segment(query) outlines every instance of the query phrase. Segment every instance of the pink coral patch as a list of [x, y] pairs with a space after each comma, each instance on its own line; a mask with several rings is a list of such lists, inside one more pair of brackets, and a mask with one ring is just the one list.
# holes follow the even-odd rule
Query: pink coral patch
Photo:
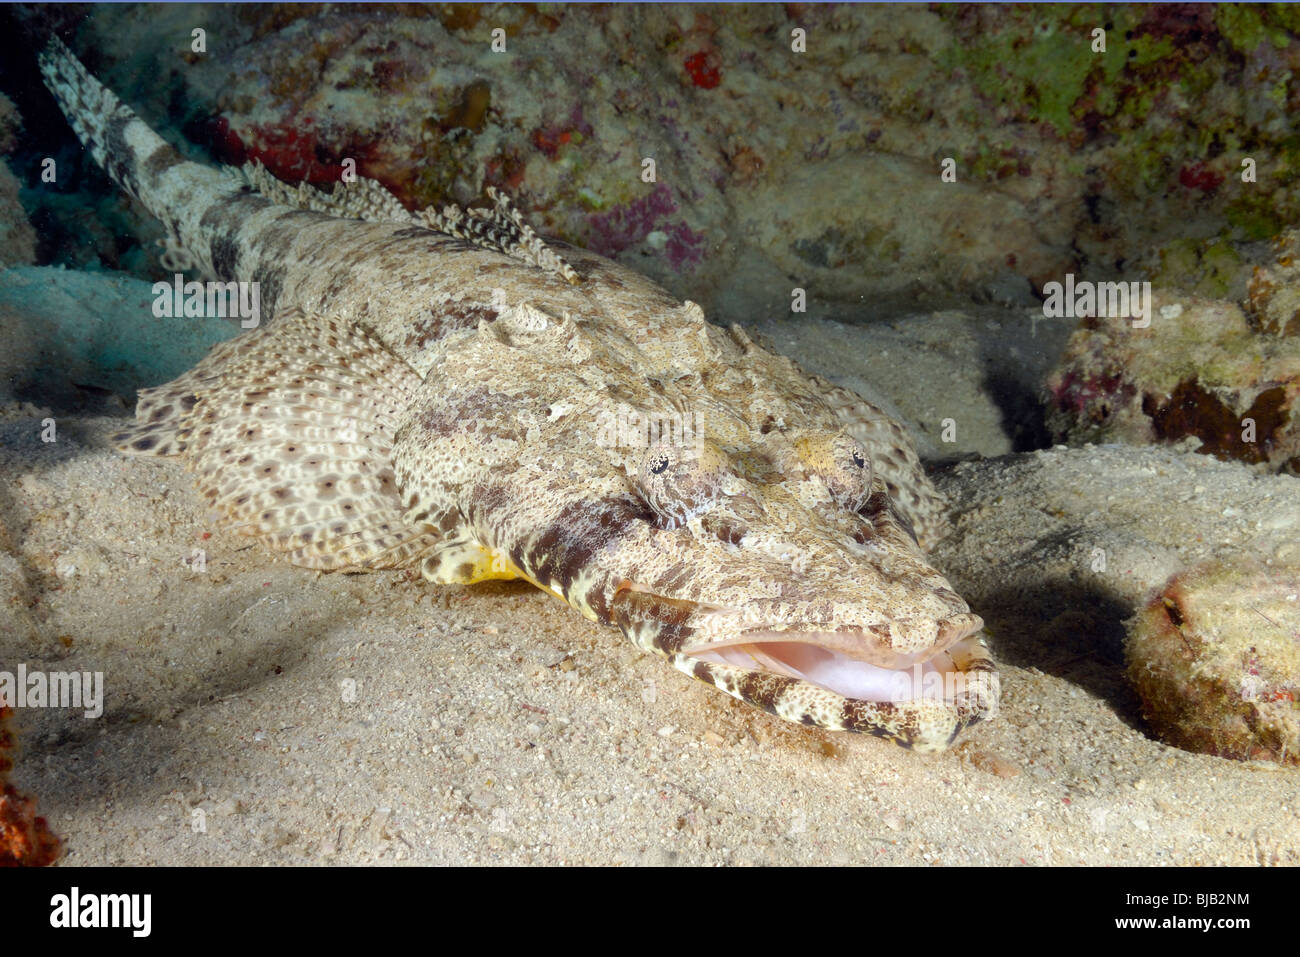
[[[277, 178], [292, 183], [303, 181], [314, 183], [339, 182], [345, 168], [321, 146], [311, 118], [304, 118], [291, 125], [255, 125], [236, 133], [225, 117], [218, 117], [214, 125], [216, 143], [226, 161], [236, 165], [251, 161], [260, 161]], [[354, 157], [358, 162], [357, 175], [365, 175], [362, 165], [369, 156], [359, 155]]]

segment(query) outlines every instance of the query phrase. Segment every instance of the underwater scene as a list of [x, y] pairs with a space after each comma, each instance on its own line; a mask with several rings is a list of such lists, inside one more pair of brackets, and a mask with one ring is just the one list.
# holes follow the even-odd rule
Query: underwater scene
[[1300, 865], [1300, 79], [1300, 6], [1242, 4], [123, 4], [0, 7], [0, 865]]

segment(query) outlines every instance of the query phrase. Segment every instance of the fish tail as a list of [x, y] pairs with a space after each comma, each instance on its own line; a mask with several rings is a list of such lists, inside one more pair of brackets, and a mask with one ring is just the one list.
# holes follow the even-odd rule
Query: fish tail
[[82, 144], [113, 181], [163, 223], [173, 241], [167, 245], [181, 259], [180, 268], [197, 267], [211, 274], [211, 263], [204, 261], [207, 244], [198, 241], [200, 215], [211, 203], [242, 188], [229, 175], [213, 167], [187, 160], [110, 90], [97, 80], [59, 38], [53, 36], [37, 59], [44, 81]]

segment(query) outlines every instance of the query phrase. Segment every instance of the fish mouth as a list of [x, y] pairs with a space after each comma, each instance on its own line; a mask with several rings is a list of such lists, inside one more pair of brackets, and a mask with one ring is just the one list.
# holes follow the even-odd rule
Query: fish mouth
[[909, 749], [926, 752], [943, 751], [964, 728], [996, 715], [1001, 692], [997, 669], [980, 634], [984, 622], [975, 614], [954, 608], [946, 617], [901, 619], [858, 626], [787, 623], [796, 609], [759, 604], [744, 610], [660, 596], [625, 581], [609, 604], [610, 617], [639, 648], [666, 656], [676, 669], [732, 696], [792, 722], [889, 738]]
[[923, 700], [951, 706], [963, 696], [965, 674], [975, 660], [987, 657], [979, 636], [984, 620], [969, 611], [955, 612], [943, 618], [904, 618], [866, 625], [774, 624], [755, 619], [763, 610], [751, 609], [748, 614], [740, 609], [668, 598], [626, 581], [616, 597], [627, 611], [634, 606], [641, 613], [624, 618], [625, 631], [640, 646], [693, 661], [797, 680], [851, 701], [898, 704]]
[[723, 640], [683, 643], [679, 653], [696, 660], [798, 679], [851, 700], [896, 703], [927, 698], [953, 703], [961, 692], [963, 668], [978, 644], [983, 622], [977, 615], [965, 614], [937, 623], [937, 641], [927, 649], [905, 654], [879, 646], [880, 626], [870, 628], [808, 629], [751, 628]]

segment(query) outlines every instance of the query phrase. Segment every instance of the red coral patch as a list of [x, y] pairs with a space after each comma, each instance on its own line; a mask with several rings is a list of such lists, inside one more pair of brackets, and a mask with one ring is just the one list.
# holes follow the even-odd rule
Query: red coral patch
[[711, 58], [707, 52], [701, 51], [686, 59], [684, 66], [694, 85], [699, 88], [710, 89], [717, 87], [720, 83], [720, 70], [711, 62]]
[[1179, 181], [1185, 188], [1198, 190], [1205, 193], [1214, 192], [1222, 184], [1224, 177], [1209, 167], [1203, 162], [1198, 162], [1186, 165], [1180, 170]]

